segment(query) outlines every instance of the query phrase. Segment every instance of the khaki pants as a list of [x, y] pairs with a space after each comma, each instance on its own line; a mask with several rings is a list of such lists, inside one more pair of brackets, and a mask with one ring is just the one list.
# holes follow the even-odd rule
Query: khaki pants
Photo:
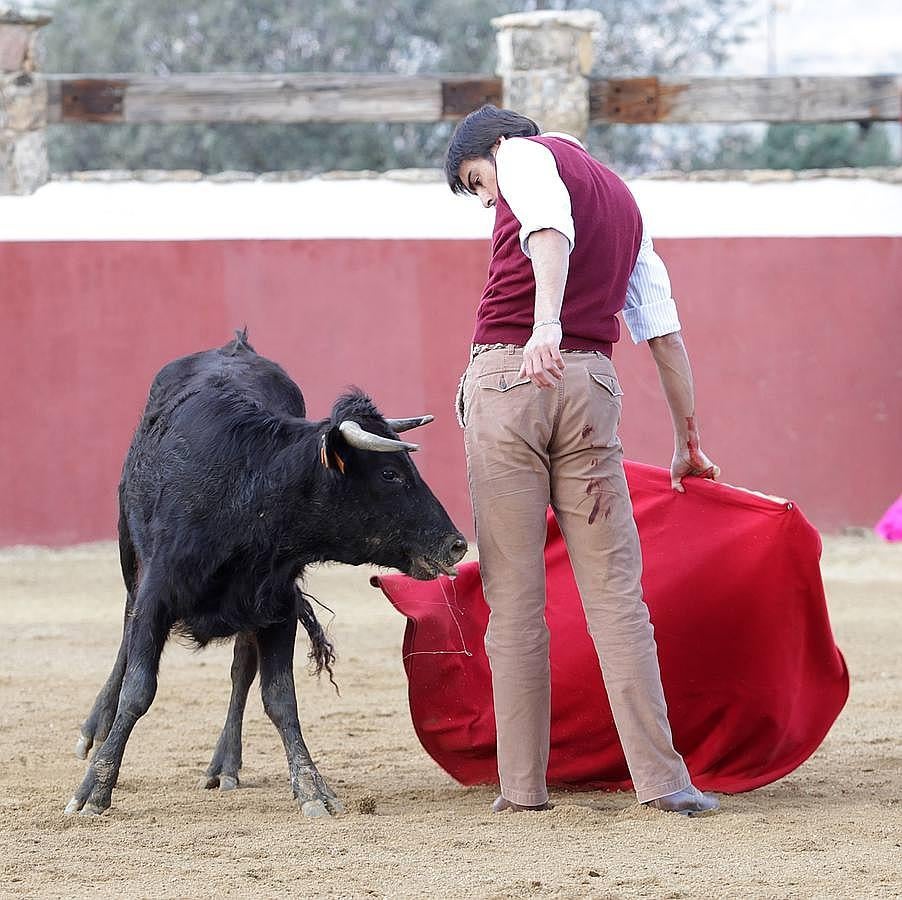
[[622, 450], [617, 434], [622, 393], [611, 361], [598, 352], [564, 352], [566, 372], [556, 388], [543, 390], [516, 376], [522, 361], [522, 349], [501, 347], [475, 356], [462, 382], [461, 407], [483, 585], [491, 613], [485, 645], [492, 670], [501, 790], [506, 799], [522, 805], [540, 805], [547, 800], [546, 776], [550, 730], [550, 674], [545, 606], [544, 548], [546, 507], [551, 503], [566, 543], [591, 634], [596, 645], [612, 713], [640, 803], [686, 788], [691, 782], [685, 764], [673, 747], [652, 628], [641, 591], [641, 552], [622, 464]]

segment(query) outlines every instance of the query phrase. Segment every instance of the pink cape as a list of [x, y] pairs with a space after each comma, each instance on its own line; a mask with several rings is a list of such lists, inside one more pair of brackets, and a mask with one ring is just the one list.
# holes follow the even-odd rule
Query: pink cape
[[[841, 710], [848, 695], [848, 673], [830, 627], [818, 563], [821, 546], [818, 533], [793, 504], [707, 481], [687, 479], [685, 496], [672, 491], [666, 470], [627, 462], [626, 470], [644, 555], [643, 584], [654, 627], [675, 746], [683, 754], [697, 787], [735, 793], [765, 785], [793, 771], [815, 751]], [[372, 579], [408, 621], [403, 647], [413, 725], [424, 748], [445, 771], [464, 784], [497, 783], [491, 677], [483, 643], [488, 618], [477, 563], [462, 564], [458, 578], [421, 582], [398, 574]], [[586, 789], [626, 790], [632, 788], [564, 544], [553, 516], [549, 512], [546, 557], [548, 593], [546, 616], [551, 634], [552, 716], [548, 784]]]

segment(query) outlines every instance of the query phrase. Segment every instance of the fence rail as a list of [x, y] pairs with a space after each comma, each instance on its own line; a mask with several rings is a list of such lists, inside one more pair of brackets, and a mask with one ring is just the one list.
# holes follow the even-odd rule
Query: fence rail
[[[225, 73], [158, 76], [131, 74], [95, 76], [75, 75], [44, 75], [49, 87], [48, 123], [173, 123], [436, 122], [456, 119], [485, 102], [502, 103], [502, 79], [476, 76], [406, 77], [402, 76], [313, 74], [254, 75]], [[902, 75], [872, 76], [803, 76], [715, 78], [667, 78], [591, 79], [589, 89], [589, 120], [594, 123], [684, 123], [902, 121]]]
[[590, 122], [656, 123], [823, 122], [870, 122], [902, 120], [902, 75], [879, 75], [875, 76], [804, 76], [677, 78], [645, 78], [593, 80], [590, 85]]
[[501, 79], [460, 76], [436, 77], [407, 77], [375, 75], [301, 74], [259, 75], [225, 73], [155, 76], [132, 74], [94, 76], [76, 75], [44, 75], [49, 88], [47, 122], [146, 123], [199, 123], [232, 122], [263, 123], [342, 122], [435, 122], [458, 118], [485, 102], [501, 103]]

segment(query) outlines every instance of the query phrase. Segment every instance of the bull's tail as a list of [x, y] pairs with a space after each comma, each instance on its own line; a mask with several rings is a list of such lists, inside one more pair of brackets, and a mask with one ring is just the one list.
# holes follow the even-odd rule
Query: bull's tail
[[327, 637], [323, 628], [317, 618], [310, 601], [313, 600], [322, 606], [316, 599], [297, 588], [297, 600], [298, 618], [308, 634], [311, 643], [309, 658], [314, 666], [314, 672], [318, 677], [325, 668], [330, 681], [338, 693], [338, 686], [334, 679], [333, 666], [335, 662], [335, 653], [333, 644]]

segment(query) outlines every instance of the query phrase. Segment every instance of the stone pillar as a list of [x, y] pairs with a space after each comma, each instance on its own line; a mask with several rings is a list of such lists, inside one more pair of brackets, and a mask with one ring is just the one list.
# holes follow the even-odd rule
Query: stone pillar
[[498, 51], [498, 72], [503, 82], [503, 102], [505, 106], [536, 120], [543, 131], [563, 131], [584, 140], [589, 126], [589, 74], [593, 61], [593, 33], [601, 29], [603, 22], [601, 15], [593, 10], [576, 11], [541, 11], [511, 14], [492, 19], [492, 25], [497, 29]]
[[39, 29], [51, 21], [50, 14], [3, 5], [0, 1], [0, 194], [30, 194], [49, 179], [49, 169], [45, 138], [47, 115], [47, 84], [36, 73], [38, 59], [36, 45]]

